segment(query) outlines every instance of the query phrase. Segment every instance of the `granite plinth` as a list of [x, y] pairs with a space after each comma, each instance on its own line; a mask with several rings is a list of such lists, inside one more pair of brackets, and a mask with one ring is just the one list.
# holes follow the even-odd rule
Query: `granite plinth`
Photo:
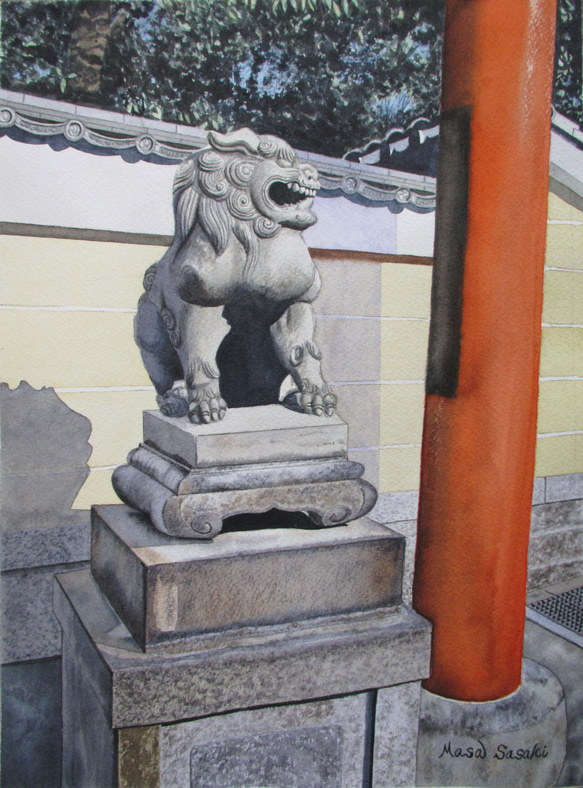
[[76, 661], [80, 663], [113, 728], [143, 726], [197, 718], [230, 711], [338, 696], [419, 680], [429, 675], [430, 624], [406, 606], [333, 616], [262, 627], [250, 627], [203, 635], [142, 651], [104, 596], [88, 570], [58, 575], [55, 587], [55, 611], [63, 628], [65, 648], [74, 648]]
[[190, 635], [223, 630], [239, 626], [260, 626], [394, 606], [400, 604], [405, 542], [404, 537], [364, 517], [341, 528], [318, 530], [280, 528], [219, 534], [213, 542], [186, 541], [160, 533], [152, 525], [146, 516], [121, 505], [93, 507], [92, 573], [106, 597], [137, 642], [144, 648], [157, 643]]
[[221, 421], [208, 424], [193, 424], [185, 417], [178, 418], [168, 417], [157, 411], [144, 411], [144, 443], [192, 468], [214, 467], [344, 456], [347, 450], [347, 426], [338, 416], [322, 417], [298, 413], [280, 405], [267, 405], [257, 407], [229, 409]]

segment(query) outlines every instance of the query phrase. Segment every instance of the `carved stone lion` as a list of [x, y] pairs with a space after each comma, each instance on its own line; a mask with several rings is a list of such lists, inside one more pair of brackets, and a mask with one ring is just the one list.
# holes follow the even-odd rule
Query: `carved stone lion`
[[308, 413], [332, 415], [337, 401], [321, 375], [320, 354], [313, 340], [314, 320], [311, 304], [320, 290], [320, 279], [301, 233], [317, 220], [310, 207], [319, 187], [317, 171], [310, 165], [300, 164], [290, 145], [273, 136], [258, 136], [247, 128], [225, 135], [209, 132], [209, 146], [186, 159], [179, 168], [174, 183], [175, 234], [171, 246], [159, 262], [147, 270], [136, 318], [136, 338], [147, 370], [157, 391], [160, 410], [166, 415], [187, 415], [195, 424], [221, 420], [227, 408], [279, 403], [282, 383], [291, 374], [295, 389], [283, 400], [285, 405]]

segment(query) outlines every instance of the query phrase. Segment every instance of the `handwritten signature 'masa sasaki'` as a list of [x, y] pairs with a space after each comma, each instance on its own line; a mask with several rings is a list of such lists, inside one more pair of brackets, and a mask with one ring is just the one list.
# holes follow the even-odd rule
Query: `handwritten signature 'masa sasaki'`
[[537, 742], [526, 747], [514, 748], [504, 743], [498, 744], [491, 752], [490, 757], [484, 743], [479, 739], [472, 745], [463, 747], [452, 745], [451, 740], [445, 743], [441, 753], [437, 758], [441, 758], [447, 755], [455, 759], [461, 758], [472, 759], [484, 759], [491, 757], [496, 760], [511, 760], [515, 761], [528, 760], [532, 760], [540, 758], [547, 758], [549, 754], [548, 746]]

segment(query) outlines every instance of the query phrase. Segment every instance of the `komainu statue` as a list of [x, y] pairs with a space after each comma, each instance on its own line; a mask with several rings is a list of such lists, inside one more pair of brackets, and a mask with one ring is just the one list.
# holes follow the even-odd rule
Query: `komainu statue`
[[147, 370], [156, 389], [159, 407], [165, 416], [188, 416], [194, 424], [222, 420], [227, 408], [279, 403], [282, 383], [290, 374], [294, 384], [283, 404], [306, 413], [332, 415], [337, 400], [322, 377], [319, 351], [313, 340], [314, 320], [311, 304], [320, 290], [320, 279], [301, 233], [317, 220], [310, 208], [319, 186], [317, 170], [307, 164], [300, 164], [291, 146], [274, 136], [259, 136], [246, 128], [229, 134], [209, 133], [209, 146], [186, 159], [179, 168], [174, 183], [175, 234], [171, 246], [161, 260], [147, 270], [136, 319], [136, 337]]

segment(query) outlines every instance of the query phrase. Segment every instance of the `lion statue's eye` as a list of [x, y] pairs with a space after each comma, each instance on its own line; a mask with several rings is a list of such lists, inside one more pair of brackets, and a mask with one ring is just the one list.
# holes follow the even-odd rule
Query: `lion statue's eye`
[[291, 168], [294, 166], [292, 162], [286, 159], [281, 158], [277, 158], [277, 165], [282, 168]]

